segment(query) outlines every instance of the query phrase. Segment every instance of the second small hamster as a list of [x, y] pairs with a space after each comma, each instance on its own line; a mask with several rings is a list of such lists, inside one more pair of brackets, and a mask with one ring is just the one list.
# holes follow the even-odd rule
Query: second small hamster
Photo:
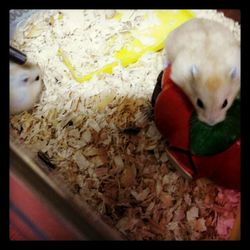
[[231, 31], [218, 22], [200, 18], [195, 18], [185, 23], [170, 33], [166, 41], [166, 49], [169, 62], [171, 65], [171, 79], [184, 91], [196, 110], [199, 119], [211, 126], [217, 124], [225, 119], [227, 111], [240, 91], [240, 43], [234, 37]]
[[10, 63], [10, 83], [9, 87], [10, 93], [10, 114], [16, 114], [21, 112], [27, 110], [31, 109], [38, 100], [39, 100], [43, 85], [42, 86], [42, 81], [39, 67], [35, 65], [27, 63], [28, 64], [21, 65], [11, 62]]

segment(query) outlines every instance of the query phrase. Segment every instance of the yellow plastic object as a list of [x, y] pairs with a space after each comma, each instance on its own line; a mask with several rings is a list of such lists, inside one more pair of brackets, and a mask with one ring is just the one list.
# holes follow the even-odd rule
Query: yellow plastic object
[[109, 64], [106, 65], [102, 68], [93, 72], [82, 77], [77, 76], [77, 75], [74, 68], [66, 56], [63, 52], [61, 48], [59, 48], [58, 51], [58, 55], [61, 56], [62, 59], [64, 64], [65, 64], [71, 73], [73, 78], [77, 81], [77, 82], [82, 83], [91, 79], [94, 75], [98, 75], [103, 73], [107, 73], [111, 74], [114, 67], [118, 65], [118, 62], [116, 62]]
[[[114, 58], [114, 62], [106, 65], [102, 68], [86, 75], [81, 77], [77, 76], [75, 72], [74, 68], [60, 47], [58, 51], [58, 54], [62, 59], [64, 63], [70, 71], [73, 77], [77, 82], [82, 83], [91, 79], [95, 75], [106, 73], [112, 74], [113, 68], [120, 63], [125, 67], [136, 62], [140, 57], [149, 52], [153, 52], [163, 49], [165, 41], [169, 33], [182, 24], [187, 21], [195, 17], [194, 12], [187, 10], [155, 10], [154, 12], [156, 16], [159, 21], [159, 24], [152, 25], [152, 26], [144, 30], [132, 30], [129, 36], [131, 36], [131, 42], [127, 44], [120, 50], [115, 53]], [[122, 15], [123, 14], [119, 13], [112, 17], [118, 20], [122, 19]], [[143, 17], [148, 19], [148, 14]]]

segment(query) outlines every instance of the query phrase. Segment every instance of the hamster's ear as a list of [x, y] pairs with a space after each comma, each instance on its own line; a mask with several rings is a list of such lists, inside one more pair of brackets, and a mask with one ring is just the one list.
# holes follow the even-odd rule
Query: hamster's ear
[[194, 79], [195, 79], [198, 73], [198, 69], [196, 65], [192, 65], [191, 68], [191, 74]]
[[230, 77], [232, 80], [236, 79], [236, 78], [238, 74], [238, 70], [236, 66], [235, 66], [231, 69], [230, 73]]

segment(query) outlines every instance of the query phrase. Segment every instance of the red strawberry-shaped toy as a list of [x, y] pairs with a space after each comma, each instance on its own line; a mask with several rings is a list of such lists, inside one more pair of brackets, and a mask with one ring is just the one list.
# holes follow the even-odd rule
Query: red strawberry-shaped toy
[[171, 160], [174, 164], [186, 177], [193, 178], [198, 178], [205, 177], [224, 187], [240, 190], [240, 100], [236, 99], [228, 111], [224, 121], [213, 126], [210, 126], [198, 120], [196, 113], [191, 103], [184, 93], [170, 78], [171, 67], [169, 66], [159, 75], [152, 99], [152, 104], [154, 108], [154, 117], [156, 125], [161, 134], [167, 139], [168, 144], [166, 150]]

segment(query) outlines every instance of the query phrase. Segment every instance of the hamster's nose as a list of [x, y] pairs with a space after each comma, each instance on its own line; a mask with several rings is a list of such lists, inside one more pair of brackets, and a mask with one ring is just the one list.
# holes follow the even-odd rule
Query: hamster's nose
[[214, 119], [213, 117], [206, 117], [199, 115], [198, 117], [200, 121], [205, 123], [210, 126], [213, 126], [219, 122], [218, 119]]
[[209, 120], [206, 122], [209, 126], [213, 126], [218, 123], [217, 121], [213, 120]]
[[217, 118], [211, 117], [207, 119], [205, 120], [207, 121], [205, 121], [208, 125], [213, 126], [223, 121], [224, 119], [224, 117], [220, 116], [222, 117], [215, 117]]

